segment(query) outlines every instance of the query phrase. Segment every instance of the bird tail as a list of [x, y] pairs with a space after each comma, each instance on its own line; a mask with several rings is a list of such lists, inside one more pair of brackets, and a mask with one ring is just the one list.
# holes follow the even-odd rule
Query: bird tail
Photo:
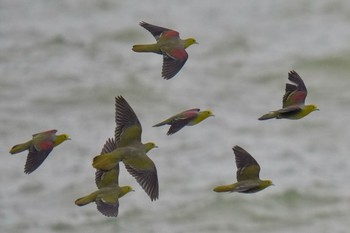
[[150, 52], [161, 53], [161, 51], [157, 48], [156, 44], [140, 44], [138, 45], [133, 45], [132, 50], [135, 52]]
[[270, 112], [264, 115], [257, 119], [260, 120], [266, 120], [270, 119], [275, 118], [277, 117], [279, 113], [275, 111], [271, 111], [273, 112]]
[[174, 120], [174, 118], [172, 117], [169, 118], [155, 125], [153, 125], [153, 127], [157, 127], [169, 124], [170, 125]]
[[153, 127], [157, 127], [162, 126], [168, 124], [168, 122], [166, 121], [162, 121], [164, 122], [161, 122], [155, 125], [153, 125]]
[[235, 188], [234, 187], [233, 185], [221, 185], [223, 186], [218, 186], [213, 189], [213, 191], [218, 192], [233, 192], [231, 191]]
[[75, 201], [75, 204], [79, 206], [83, 206], [90, 203], [95, 201], [97, 197], [98, 193], [98, 191], [97, 191], [95, 192], [94, 192], [86, 196], [79, 198]]
[[29, 149], [31, 145], [32, 141], [30, 141], [32, 140], [28, 141], [24, 143], [15, 145], [16, 146], [13, 146], [9, 152], [12, 154], [20, 153], [21, 152]]
[[103, 154], [104, 155], [99, 155], [93, 158], [93, 161], [92, 166], [97, 169], [103, 170], [104, 171], [108, 171], [115, 167], [117, 162], [115, 158], [114, 157], [109, 155]]

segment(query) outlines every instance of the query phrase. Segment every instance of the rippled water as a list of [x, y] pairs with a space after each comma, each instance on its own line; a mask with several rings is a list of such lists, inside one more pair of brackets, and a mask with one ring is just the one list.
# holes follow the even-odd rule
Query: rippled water
[[[28, 232], [143, 232], [147, 233], [204, 232], [272, 232], [339, 233], [348, 232], [350, 215], [349, 157], [350, 73], [350, 4], [347, 0], [325, 1], [224, 1], [215, 4], [211, 1], [118, 1], [106, 0], [24, 1], [2, 0], [0, 4], [0, 150], [3, 154], [0, 165], [0, 231], [9, 233]], [[121, 199], [118, 219], [106, 218], [97, 211], [94, 204], [83, 207], [74, 206], [74, 199], [95, 190], [94, 171], [91, 166], [92, 157], [99, 153], [104, 141], [114, 133], [114, 97], [122, 94], [134, 109], [143, 125], [143, 141], [155, 141], [159, 148], [148, 153], [157, 165], [160, 187], [160, 199], [152, 203], [132, 177], [122, 168], [120, 176], [120, 184], [130, 184], [137, 190]], [[162, 58], [155, 54], [138, 54], [131, 51], [132, 44], [154, 42], [153, 36], [137, 24], [143, 21], [178, 30], [183, 38], [195, 37], [199, 43], [188, 48], [189, 59], [178, 75], [167, 81], [160, 77]], [[321, 110], [298, 121], [276, 120], [261, 122], [256, 119], [266, 112], [280, 107], [288, 70], [296, 70], [304, 80], [309, 91], [306, 103], [316, 103]], [[261, 165], [261, 178], [272, 179], [275, 185], [253, 195], [215, 193], [211, 191], [214, 186], [233, 182], [236, 170], [232, 148], [237, 143], [252, 154]], [[67, 141], [53, 151], [43, 165], [29, 176], [23, 173], [26, 153], [11, 156], [8, 152], [12, 145], [27, 140], [31, 134], [53, 128], [70, 135], [73, 141]], [[209, 118], [197, 126], [188, 127], [171, 136], [166, 136], [167, 127], [153, 128], [154, 124], [173, 114], [194, 107], [213, 110], [216, 118]]]

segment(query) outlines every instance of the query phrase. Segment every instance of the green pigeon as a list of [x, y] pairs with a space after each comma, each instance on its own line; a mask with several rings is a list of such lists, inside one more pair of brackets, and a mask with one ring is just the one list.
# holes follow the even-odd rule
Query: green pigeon
[[319, 110], [317, 106], [314, 104], [305, 105], [305, 101], [307, 94], [307, 90], [305, 85], [303, 81], [299, 75], [294, 71], [290, 71], [288, 74], [288, 79], [297, 85], [287, 83], [285, 89], [285, 93], [283, 97], [283, 104], [282, 109], [272, 111], [258, 118], [258, 120], [265, 120], [274, 118], [279, 119], [283, 119], [281, 118], [296, 120], [302, 118], [306, 116], [310, 113], [314, 111]]
[[219, 192], [231, 192], [250, 193], [254, 193], [262, 190], [266, 188], [271, 185], [273, 185], [271, 180], [261, 180], [259, 177], [260, 167], [256, 160], [246, 151], [242, 148], [236, 145], [233, 149], [235, 156], [236, 163], [237, 169], [236, 178], [237, 176], [237, 182], [232, 184], [219, 186], [215, 187], [212, 191]]
[[37, 133], [32, 135], [32, 139], [24, 143], [18, 144], [12, 147], [10, 151], [11, 154], [15, 154], [27, 150], [29, 151], [26, 162], [24, 170], [25, 174], [29, 174], [36, 170], [43, 162], [54, 148], [63, 142], [70, 139], [68, 134], [64, 134], [56, 135], [57, 131], [56, 129], [52, 129], [44, 132]]
[[197, 124], [209, 117], [214, 116], [212, 112], [210, 110], [202, 111], [201, 112], [199, 108], [193, 108], [195, 109], [190, 109], [177, 114], [153, 126], [153, 127], [157, 127], [165, 125], [171, 125], [166, 135], [170, 135], [175, 133], [181, 129], [185, 126], [192, 126]]
[[[79, 206], [83, 206], [92, 202], [95, 202], [99, 211], [104, 215], [110, 217], [118, 217], [119, 202], [119, 198], [134, 190], [131, 186], [124, 186], [120, 187], [118, 182], [119, 176], [119, 163], [114, 168], [110, 170], [105, 172], [97, 169], [95, 176], [95, 180], [98, 190], [86, 196], [79, 198], [74, 203]], [[106, 142], [102, 150], [101, 154], [109, 153], [114, 150], [116, 145], [115, 140], [110, 138]]]
[[170, 79], [176, 75], [181, 69], [184, 65], [188, 58], [188, 55], [185, 49], [194, 44], [198, 44], [194, 38], [190, 38], [182, 40], [179, 36], [179, 32], [170, 29], [157, 26], [144, 22], [140, 22], [140, 26], [141, 26], [150, 32], [156, 39], [156, 43], [150, 44], [134, 45], [132, 50], [136, 52], [151, 52], [163, 55], [163, 63], [162, 74], [161, 76], [165, 79]]
[[[117, 144], [114, 138], [109, 138], [106, 142], [101, 152], [101, 155], [112, 152], [114, 150], [117, 148]], [[103, 174], [107, 172], [102, 170], [97, 169], [95, 173], [95, 182], [98, 187], [100, 182], [101, 184], [101, 177], [105, 175]], [[158, 147], [153, 143], [151, 142], [149, 143], [144, 144], [145, 153], [146, 153], [153, 149]], [[111, 170], [107, 171], [108, 172], [112, 170], [115, 169], [119, 170], [119, 163], [117, 163], [116, 167], [111, 169]], [[114, 163], [116, 162], [111, 162]]]
[[155, 143], [147, 143], [144, 145], [141, 141], [142, 127], [134, 111], [122, 96], [115, 97], [116, 103], [116, 127], [115, 131], [116, 149], [108, 153], [96, 156], [93, 160], [93, 167], [100, 170], [107, 171], [112, 169], [121, 161], [123, 162], [127, 170], [136, 180], [144, 190], [148, 194], [152, 201], [158, 199], [159, 195], [159, 188], [157, 172], [155, 164], [146, 154], [147, 147], [155, 147]]

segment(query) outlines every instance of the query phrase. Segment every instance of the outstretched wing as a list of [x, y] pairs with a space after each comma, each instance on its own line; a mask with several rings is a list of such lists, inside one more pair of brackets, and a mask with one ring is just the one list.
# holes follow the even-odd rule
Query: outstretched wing
[[[108, 172], [97, 169], [95, 173], [95, 182], [97, 186], [99, 189], [112, 185], [118, 185], [119, 171], [119, 162], [114, 168], [109, 171]], [[116, 149], [116, 143], [114, 139], [112, 138], [108, 138], [102, 149], [101, 154], [105, 154], [110, 152]]]
[[119, 204], [118, 195], [118, 191], [117, 189], [113, 191], [115, 192], [107, 193], [103, 194], [103, 196], [98, 198], [97, 197], [95, 201], [97, 206], [98, 211], [99, 211], [104, 215], [108, 217], [117, 217], [118, 215]]
[[201, 110], [198, 108], [193, 108], [195, 109], [190, 109], [177, 114], [172, 116], [165, 120], [153, 126], [154, 127], [162, 126], [163, 125], [170, 124], [170, 125], [178, 121], [186, 119], [193, 119], [198, 116], [198, 112]]
[[27, 174], [29, 174], [36, 170], [44, 161], [53, 149], [53, 144], [52, 147], [49, 149], [42, 150], [38, 151], [33, 145], [29, 150], [25, 166], [24, 171]]
[[116, 217], [118, 216], [119, 202], [117, 198], [116, 199], [114, 203], [107, 203], [105, 202], [101, 199], [96, 199], [96, 201], [97, 209], [104, 215], [108, 217]]
[[307, 90], [305, 85], [303, 81], [299, 75], [294, 71], [290, 71], [288, 74], [288, 79], [292, 82], [296, 84], [297, 85], [286, 83], [285, 93], [283, 97], [283, 108], [294, 105], [298, 105], [303, 104], [305, 103], [305, 99], [307, 95]]
[[167, 131], [167, 135], [170, 135], [175, 133], [185, 126], [190, 122], [197, 117], [200, 110], [199, 108], [193, 108], [195, 109], [190, 109], [183, 112], [177, 114], [153, 126], [154, 127], [156, 127], [168, 124], [171, 125], [168, 132]]
[[170, 79], [176, 75], [179, 72], [186, 62], [188, 58], [188, 55], [184, 48], [178, 48], [177, 49], [173, 49], [172, 53], [165, 53], [163, 56], [163, 61], [162, 72], [161, 76], [165, 79]]
[[111, 138], [108, 138], [103, 147], [100, 154], [104, 154], [109, 153], [116, 149], [117, 147], [115, 139]]
[[173, 123], [172, 123], [167, 133], [167, 135], [171, 135], [177, 132], [185, 126], [189, 124], [189, 122], [193, 119], [182, 119], [177, 121]]
[[117, 147], [121, 147], [125, 146], [134, 141], [142, 142], [141, 141], [142, 127], [135, 113], [131, 107], [127, 102], [122, 96], [116, 96], [115, 99], [115, 119], [116, 123], [115, 134], [115, 138]]
[[246, 151], [242, 148], [238, 146], [234, 146], [233, 149], [235, 156], [237, 171], [236, 176], [237, 174], [237, 181], [249, 180], [254, 179], [258, 179], [259, 177], [260, 167], [256, 160]]
[[151, 199], [152, 201], [158, 199], [159, 197], [159, 187], [156, 167], [152, 160], [145, 154], [145, 156], [139, 157], [135, 158], [137, 159], [130, 158], [123, 160], [125, 167], [129, 173], [133, 176], [148, 195]]
[[51, 136], [57, 133], [57, 130], [55, 129], [51, 129], [53, 130], [50, 130], [38, 133], [31, 135], [34, 137], [40, 135], [42, 135], [49, 136], [47, 135]]
[[147, 23], [143, 21], [141, 23], [140, 21], [140, 26], [141, 26], [147, 30], [153, 35], [156, 40], [158, 40], [161, 35], [164, 31], [174, 31], [172, 30], [167, 28], [161, 27]]
[[118, 185], [119, 173], [119, 162], [114, 168], [108, 171], [96, 170], [95, 175], [95, 180], [96, 184], [99, 189], [113, 185]]

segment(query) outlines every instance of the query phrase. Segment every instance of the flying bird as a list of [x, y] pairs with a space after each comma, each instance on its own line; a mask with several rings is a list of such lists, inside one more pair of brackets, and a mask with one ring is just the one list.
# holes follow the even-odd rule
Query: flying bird
[[127, 170], [136, 180], [148, 195], [152, 201], [159, 198], [159, 188], [157, 171], [154, 162], [147, 156], [146, 151], [157, 146], [152, 142], [144, 144], [141, 141], [142, 127], [134, 111], [122, 96], [115, 97], [116, 105], [116, 127], [115, 131], [116, 147], [113, 151], [94, 157], [93, 162], [93, 167], [103, 171], [107, 171], [112, 169], [121, 161], [123, 162]]
[[153, 126], [153, 127], [157, 127], [165, 125], [171, 125], [166, 135], [170, 135], [175, 133], [181, 129], [185, 126], [192, 126], [197, 124], [209, 117], [214, 116], [212, 112], [210, 110], [202, 111], [201, 112], [199, 108], [193, 108], [195, 109], [190, 109], [177, 114]]
[[258, 120], [265, 120], [274, 118], [279, 119], [283, 119], [281, 118], [296, 120], [302, 118], [306, 116], [310, 113], [314, 111], [319, 110], [317, 106], [314, 104], [305, 105], [305, 101], [307, 94], [307, 89], [303, 81], [299, 75], [294, 71], [290, 71], [288, 75], [288, 79], [297, 85], [286, 83], [285, 92], [282, 102], [283, 102], [282, 108], [278, 110], [272, 111], [258, 118]]
[[[120, 187], [118, 182], [119, 176], [119, 163], [114, 168], [110, 170], [105, 172], [98, 169], [95, 174], [95, 180], [98, 190], [86, 196], [79, 198], [74, 203], [79, 206], [83, 206], [92, 202], [96, 203], [98, 211], [99, 211], [104, 215], [110, 217], [117, 217], [119, 208], [119, 198], [132, 191], [134, 191], [131, 186], [124, 186]], [[116, 145], [114, 139], [110, 138], [106, 142], [102, 150], [101, 154], [109, 153], [114, 150]]]
[[53, 148], [57, 146], [63, 142], [70, 139], [68, 134], [64, 134], [56, 135], [57, 131], [56, 129], [52, 129], [44, 132], [37, 133], [32, 135], [32, 139], [24, 143], [18, 144], [12, 147], [9, 153], [14, 154], [19, 153], [27, 150], [29, 151], [26, 162], [24, 170], [25, 174], [29, 174], [36, 170], [44, 161], [53, 149]]
[[212, 191], [219, 192], [231, 192], [250, 193], [254, 193], [262, 190], [272, 185], [273, 185], [271, 180], [261, 180], [259, 177], [260, 167], [256, 160], [246, 151], [242, 148], [237, 145], [233, 147], [233, 151], [235, 155], [237, 170], [236, 176], [237, 178], [237, 182], [232, 184], [219, 186], [215, 187]]
[[147, 30], [155, 37], [156, 43], [152, 44], [148, 44], [134, 45], [132, 48], [133, 51], [138, 52], [151, 52], [163, 55], [163, 63], [162, 72], [161, 76], [165, 79], [170, 79], [176, 75], [179, 72], [186, 62], [188, 58], [188, 54], [185, 49], [194, 44], [198, 44], [194, 38], [180, 39], [179, 32], [170, 29], [157, 26], [144, 22], [140, 22], [140, 26], [141, 26]]

